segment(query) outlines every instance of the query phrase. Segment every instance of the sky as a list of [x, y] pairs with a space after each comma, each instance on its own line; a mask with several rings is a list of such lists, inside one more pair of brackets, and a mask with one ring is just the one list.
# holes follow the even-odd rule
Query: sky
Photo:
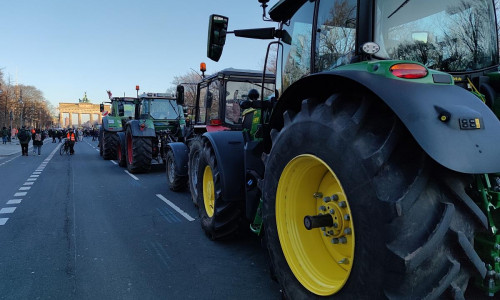
[[[229, 30], [262, 27], [276, 27], [276, 23], [262, 21], [262, 9], [258, 0], [84, 0], [3, 0], [0, 11], [0, 68], [4, 74], [4, 81], [35, 86], [55, 108], [59, 102], [78, 102], [86, 92], [89, 99], [96, 104], [107, 100], [106, 90], [111, 90], [114, 96], [136, 96], [135, 86], [139, 85], [142, 92], [163, 92], [172, 87], [173, 78], [194, 70], [199, 72], [199, 62], [206, 62], [208, 74], [229, 67], [247, 69], [262, 69], [268, 41], [239, 38], [229, 34], [220, 60], [216, 63], [206, 57], [206, 49], [209, 14], [217, 14], [229, 17]], [[278, 1], [270, 0], [269, 8]]]

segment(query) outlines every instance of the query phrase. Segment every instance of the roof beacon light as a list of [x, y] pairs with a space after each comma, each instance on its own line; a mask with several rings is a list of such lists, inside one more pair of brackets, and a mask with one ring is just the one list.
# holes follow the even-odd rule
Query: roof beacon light
[[390, 70], [394, 76], [401, 78], [410, 79], [416, 79], [425, 77], [428, 73], [428, 70], [423, 66], [418, 64], [410, 63], [399, 63], [401, 64], [396, 64], [390, 67]]
[[203, 62], [201, 62], [200, 65], [200, 70], [201, 72], [205, 72], [206, 70], [206, 64]]

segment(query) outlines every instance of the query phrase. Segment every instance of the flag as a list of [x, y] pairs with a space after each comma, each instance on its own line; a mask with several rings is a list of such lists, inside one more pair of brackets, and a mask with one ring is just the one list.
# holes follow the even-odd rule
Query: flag
[[110, 90], [107, 90], [107, 93], [110, 100], [112, 96], [112, 94]]

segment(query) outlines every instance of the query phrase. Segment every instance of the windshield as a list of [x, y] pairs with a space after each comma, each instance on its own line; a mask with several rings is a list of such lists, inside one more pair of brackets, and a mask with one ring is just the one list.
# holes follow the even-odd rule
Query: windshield
[[135, 105], [133, 103], [127, 102], [123, 102], [124, 104], [124, 116], [127, 117], [134, 117], [134, 111]]
[[[240, 82], [228, 81], [226, 87], [226, 109], [225, 122], [230, 124], [234, 124], [241, 123], [242, 115], [242, 111], [240, 108], [239, 103], [244, 100], [248, 100], [248, 92], [252, 89], [256, 89], [260, 95], [262, 89], [261, 80], [260, 79], [256, 81], [249, 80], [245, 82]], [[264, 83], [264, 95], [263, 99], [267, 99], [275, 93], [275, 89], [274, 84], [268, 83]]]
[[173, 120], [178, 118], [181, 111], [181, 108], [177, 105], [175, 100], [161, 99], [148, 99], [143, 100], [141, 107], [141, 114], [145, 115], [149, 115], [155, 119], [166, 119]]
[[493, 66], [498, 64], [496, 28], [494, 10], [491, 0], [442, 0], [438, 1], [432, 0], [407, 1], [401, 0], [377, 0], [376, 4], [375, 29], [375, 42], [380, 45], [380, 50], [376, 55], [381, 58], [418, 61], [431, 68], [447, 72], [461, 72], [477, 70]]

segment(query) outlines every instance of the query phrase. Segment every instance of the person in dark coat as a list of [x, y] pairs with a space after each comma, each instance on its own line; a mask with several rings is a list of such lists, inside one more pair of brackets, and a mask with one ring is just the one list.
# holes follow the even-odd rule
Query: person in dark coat
[[29, 130], [27, 130], [25, 126], [22, 126], [22, 127], [18, 134], [18, 138], [20, 143], [22, 152], [22, 156], [28, 156], [28, 146], [29, 142], [31, 139], [31, 134]]
[[33, 144], [34, 154], [37, 150], [39, 157], [41, 154], [41, 148], [43, 144], [43, 140], [46, 138], [45, 133], [40, 131], [40, 129], [36, 129], [34, 134], [32, 136], [33, 142]]

